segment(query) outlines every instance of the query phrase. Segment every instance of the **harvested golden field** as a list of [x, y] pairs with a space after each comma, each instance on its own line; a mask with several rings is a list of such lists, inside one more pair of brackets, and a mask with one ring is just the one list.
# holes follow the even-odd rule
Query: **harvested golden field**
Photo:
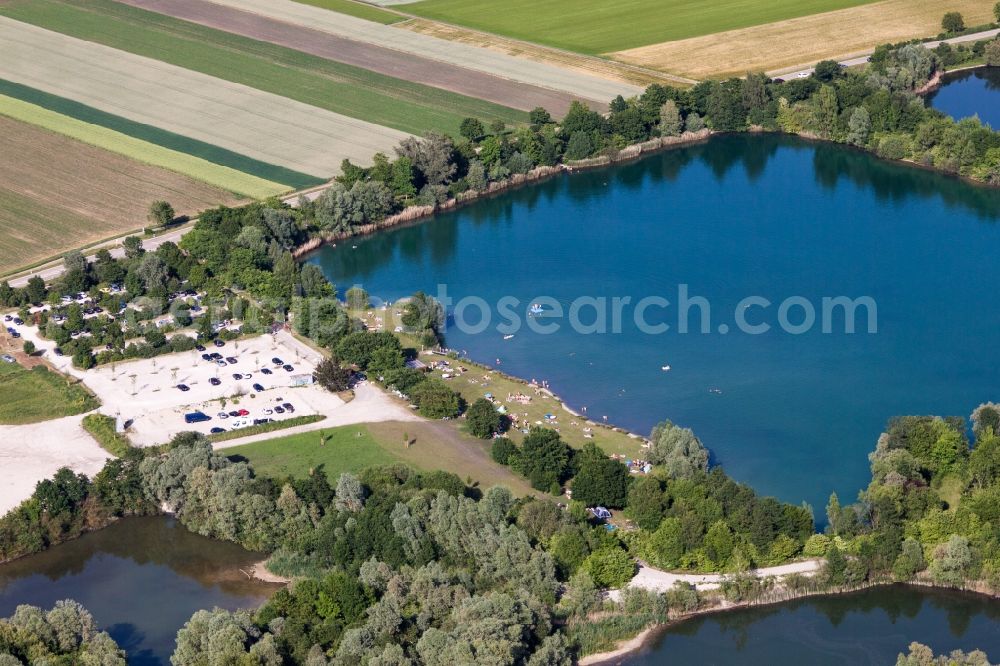
[[455, 25], [439, 23], [430, 19], [414, 18], [394, 25], [394, 27], [441, 39], [487, 49], [507, 55], [537, 62], [546, 63], [611, 80], [641, 86], [657, 83], [673, 85], [684, 85], [691, 82], [685, 79], [641, 67], [557, 49], [471, 29]]
[[143, 227], [150, 202], [159, 199], [168, 200], [179, 214], [191, 214], [219, 204], [233, 205], [239, 201], [234, 195], [177, 173], [151, 166], [4, 116], [0, 116], [0, 235], [0, 274], [102, 239]]
[[877, 3], [698, 37], [625, 50], [611, 54], [614, 58], [630, 63], [697, 78], [741, 75], [748, 71], [777, 71], [811, 65], [820, 60], [862, 54], [882, 43], [935, 35], [939, 32], [942, 15], [947, 11], [961, 11], [968, 26], [992, 21], [992, 3], [975, 0], [950, 0], [946, 3], [936, 0], [884, 0]]

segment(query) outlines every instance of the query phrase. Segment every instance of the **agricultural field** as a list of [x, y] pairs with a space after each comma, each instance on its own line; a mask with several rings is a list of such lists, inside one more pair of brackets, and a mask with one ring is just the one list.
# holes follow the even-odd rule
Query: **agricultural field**
[[372, 45], [492, 75], [499, 78], [570, 94], [577, 99], [592, 101], [605, 105], [618, 94], [629, 96], [642, 92], [642, 87], [625, 83], [616, 77], [606, 78], [599, 73], [587, 74], [556, 62], [534, 60], [471, 45], [415, 33], [404, 29], [406, 22], [386, 26], [289, 0], [213, 0], [213, 4], [217, 4]]
[[879, 44], [935, 35], [939, 32], [942, 15], [945, 11], [961, 11], [967, 25], [983, 24], [993, 20], [992, 3], [975, 0], [949, 0], [948, 4], [936, 0], [885, 0], [871, 4], [720, 33], [626, 50], [611, 54], [615, 59], [634, 64], [699, 78], [741, 75], [748, 71], [778, 72], [810, 65], [822, 59], [839, 58], [866, 52]]
[[[79, 121], [75, 126], [75, 138], [123, 154], [129, 138], [142, 142], [140, 161], [150, 162], [161, 152], [157, 149], [167, 149], [175, 160], [178, 153], [198, 159], [181, 167], [180, 162], [174, 161], [164, 166], [235, 192], [253, 197], [266, 196], [292, 189], [302, 189], [321, 184], [324, 179], [263, 162], [213, 145], [96, 109], [69, 99], [0, 79], [0, 95], [31, 105], [31, 117], [23, 119], [34, 124], [41, 124], [46, 118], [45, 111], [57, 114], [59, 119], [46, 127], [66, 134], [71, 124], [67, 119]], [[115, 139], [110, 141], [98, 141], [98, 137], [108, 136], [99, 129], [111, 131]], [[225, 168], [209, 171], [209, 164]], [[195, 167], [193, 171], [187, 171], [188, 166]]]
[[0, 96], [0, 219], [0, 274], [106, 238], [139, 229], [145, 224], [149, 205], [153, 200], [167, 199], [180, 214], [193, 214], [204, 208], [239, 203], [240, 197], [172, 171], [156, 167], [14, 119], [6, 115]]
[[42, 365], [36, 366], [29, 370], [19, 365], [0, 362], [0, 394], [5, 397], [0, 403], [0, 425], [18, 425], [39, 422], [89, 411], [99, 406], [98, 401], [79, 384], [74, 382]]
[[0, 59], [0, 77], [140, 122], [152, 125], [258, 159], [319, 177], [328, 177], [339, 172], [341, 160], [348, 158], [366, 164], [377, 151], [388, 152], [408, 134], [332, 112], [263, 91], [65, 35], [0, 16], [0, 41], [5, 43], [4, 59]]
[[359, 18], [387, 25], [401, 21], [406, 19], [402, 15], [384, 10], [374, 6], [352, 0], [296, 0], [299, 2]]
[[[108, 0], [89, 0], [72, 4], [58, 0], [16, 0], [0, 7], [0, 14], [53, 31], [109, 47], [244, 86], [358, 120], [350, 135], [363, 137], [362, 125], [370, 123], [399, 131], [385, 134], [400, 139], [402, 133], [421, 134], [433, 130], [457, 134], [462, 119], [472, 115], [488, 120], [499, 119], [509, 123], [527, 122], [527, 114], [501, 105], [385, 75], [290, 48], [231, 33]], [[368, 154], [385, 149], [384, 142], [375, 142]], [[213, 4], [199, 3], [201, 11], [211, 11]], [[247, 27], [246, 18], [254, 18], [244, 12], [242, 25]]]
[[[484, 488], [502, 483], [519, 495], [531, 493], [530, 486], [522, 479], [491, 460], [488, 455], [488, 443], [458, 434], [453, 425], [437, 422], [395, 422], [391, 421], [329, 428], [223, 449], [220, 453], [247, 459], [259, 473], [275, 476], [303, 477], [321, 464], [329, 477], [335, 479], [341, 472], [356, 472], [369, 466], [404, 463], [425, 471], [442, 470], [454, 473], [464, 480], [472, 479]], [[404, 437], [412, 443], [407, 449], [403, 444]]]
[[250, 197], [261, 198], [279, 194], [288, 190], [288, 186], [268, 181], [179, 152], [161, 147], [99, 126], [86, 123], [21, 100], [0, 95], [0, 114], [52, 131], [100, 148], [158, 167], [168, 169], [229, 192]]
[[592, 54], [600, 54], [664, 42], [694, 37], [862, 5], [872, 0], [717, 0], [711, 3], [700, 0], [558, 0], [511, 0], [487, 3], [464, 0], [425, 0], [402, 6], [398, 9], [417, 15], [568, 50]]

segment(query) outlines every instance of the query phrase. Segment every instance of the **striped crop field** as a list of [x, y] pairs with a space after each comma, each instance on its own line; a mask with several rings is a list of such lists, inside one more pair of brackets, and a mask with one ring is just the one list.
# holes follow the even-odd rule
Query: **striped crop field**
[[0, 42], [5, 44], [4, 58], [0, 58], [0, 77], [27, 86], [111, 113], [260, 160], [319, 177], [328, 177], [338, 173], [341, 161], [346, 158], [361, 163], [369, 163], [374, 152], [389, 152], [408, 134], [332, 112], [263, 91], [51, 31], [0, 16]]
[[97, 125], [93, 125], [17, 99], [0, 95], [0, 114], [23, 122], [32, 124], [86, 143], [133, 159], [154, 166], [170, 170], [234, 193], [254, 198], [263, 198], [283, 193], [291, 189], [286, 185], [269, 181], [180, 152], [152, 144]]
[[208, 207], [237, 204], [241, 199], [225, 189], [212, 186], [176, 172], [150, 165], [43, 128], [5, 115], [11, 108], [7, 101], [21, 102], [0, 97], [0, 215], [0, 275], [78, 247], [144, 227], [150, 202], [157, 200], [168, 200], [179, 214], [194, 215]]
[[[332, 112], [412, 134], [422, 134], [432, 130], [457, 135], [462, 119], [471, 116], [513, 124], [527, 121], [527, 113], [476, 98], [382, 74], [282, 46], [223, 31], [110, 0], [80, 0], [72, 3], [61, 0], [13, 0], [0, 4], [0, 15], [53, 31], [159, 61], [280, 96]], [[385, 26], [362, 21], [379, 29]], [[345, 15], [342, 20], [358, 21]]]
[[[225, 180], [206, 180], [221, 187], [252, 196], [257, 196], [257, 190], [271, 195], [279, 184], [285, 186], [282, 190], [307, 188], [323, 183], [324, 179], [263, 162], [210, 144], [173, 133], [154, 126], [132, 121], [71, 100], [8, 81], [0, 78], [0, 95], [7, 96], [82, 122], [90, 126], [98, 126], [154, 146], [185, 154], [215, 165], [256, 177], [261, 183], [249, 180], [234, 188], [231, 179], [236, 177], [228, 171], [219, 171], [217, 176]], [[117, 138], [113, 142], [100, 145], [115, 152], [125, 144]], [[195, 177], [201, 177], [209, 173], [200, 165], [195, 173], [184, 171]], [[161, 165], [176, 170], [181, 169], [179, 161]], [[89, 138], [75, 137], [90, 143], [96, 143], [92, 134]], [[143, 151], [152, 151], [150, 147], [144, 147]]]

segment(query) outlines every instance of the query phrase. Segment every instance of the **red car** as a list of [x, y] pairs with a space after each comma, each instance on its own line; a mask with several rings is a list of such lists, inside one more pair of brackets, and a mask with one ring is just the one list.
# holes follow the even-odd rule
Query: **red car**
[[245, 409], [239, 409], [238, 412], [239, 416], [243, 417], [249, 415], [249, 411]]

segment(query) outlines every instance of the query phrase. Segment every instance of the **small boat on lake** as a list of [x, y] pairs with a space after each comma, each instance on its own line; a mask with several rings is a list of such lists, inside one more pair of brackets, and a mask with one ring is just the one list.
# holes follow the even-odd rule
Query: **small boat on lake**
[[514, 336], [514, 334], [508, 334], [503, 336], [503, 339], [506, 340], [512, 339]]
[[665, 372], [671, 370], [671, 366], [669, 365], [663, 365], [665, 366], [661, 366], [661, 370]]

